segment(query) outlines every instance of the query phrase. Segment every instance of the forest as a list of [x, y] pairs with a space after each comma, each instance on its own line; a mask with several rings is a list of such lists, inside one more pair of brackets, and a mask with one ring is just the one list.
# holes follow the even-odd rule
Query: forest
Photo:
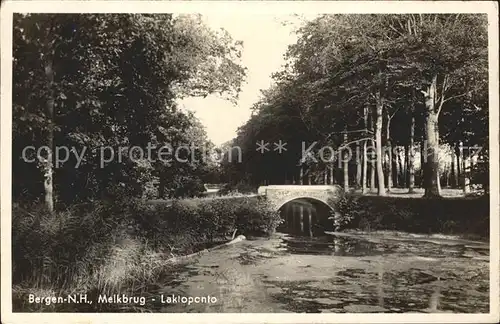
[[13, 14], [12, 165], [12, 285], [14, 311], [97, 311], [100, 306], [58, 304], [44, 305], [29, 303], [28, 294], [51, 296], [78, 292], [96, 296], [101, 293], [140, 292], [171, 271], [170, 258], [198, 251], [219, 241], [238, 224], [240, 229], [245, 227], [245, 220], [237, 222], [236, 215], [259, 218], [272, 224], [277, 220], [257, 203], [249, 210], [246, 201], [229, 206], [206, 203], [195, 208], [178, 204], [157, 209], [146, 203], [144, 198], [178, 198], [198, 195], [217, 173], [217, 166], [208, 159], [197, 158], [195, 163], [183, 163], [188, 152], [182, 151], [176, 160], [150, 159], [132, 154], [132, 148], [153, 147], [155, 152], [166, 145], [192, 144], [213, 148], [200, 121], [192, 113], [180, 108], [177, 101], [186, 97], [216, 95], [231, 101], [237, 100], [246, 72], [240, 61], [242, 45], [223, 30], [214, 30], [205, 24], [201, 15], [143, 14]]
[[[242, 46], [223, 30], [215, 31], [205, 25], [200, 15], [173, 16], [169, 14], [153, 15], [118, 14], [72, 15], [18, 14], [14, 16], [13, 63], [13, 196], [15, 201], [33, 201], [41, 199], [49, 210], [63, 209], [70, 204], [117, 197], [141, 197], [151, 186], [153, 177], [159, 180], [161, 196], [176, 197], [196, 194], [213, 175], [217, 167], [205, 160], [198, 163], [177, 163], [178, 158], [168, 165], [164, 161], [132, 158], [128, 151], [123, 151], [123, 160], [116, 157], [101, 167], [100, 147], [110, 147], [117, 153], [119, 147], [146, 147], [149, 142], [156, 148], [165, 144], [188, 143], [211, 146], [203, 126], [193, 114], [178, 108], [178, 99], [188, 96], [206, 96], [214, 93], [228, 100], [236, 100], [246, 72], [239, 62]], [[53, 155], [60, 146], [85, 155], [80, 164], [72, 153], [65, 163], [55, 163]], [[44, 146], [52, 150], [25, 150], [29, 145], [37, 149]]]
[[[488, 76], [486, 15], [325, 15], [303, 24], [298, 31], [298, 42], [289, 46], [284, 67], [273, 75], [274, 85], [262, 91], [260, 100], [254, 104], [252, 118], [239, 129], [238, 137], [218, 148], [211, 144], [202, 125], [192, 113], [178, 109], [176, 100], [184, 97], [217, 94], [236, 103], [246, 71], [240, 62], [242, 43], [231, 39], [230, 34], [210, 30], [198, 16], [144, 15], [16, 15], [14, 27], [13, 148], [13, 196], [17, 199], [44, 199], [48, 208], [118, 194], [154, 198], [194, 196], [203, 191], [203, 183], [223, 182], [234, 186], [254, 188], [268, 183], [337, 184], [383, 195], [394, 187], [425, 188], [426, 197], [440, 196], [441, 186], [463, 189], [466, 194], [476, 187], [488, 191]], [[100, 169], [98, 147], [144, 146], [154, 144], [196, 143], [224, 151], [242, 150], [243, 161], [227, 161], [221, 165], [205, 160], [199, 163], [166, 163], [124, 157], [122, 164], [115, 160]], [[87, 154], [77, 169], [74, 157], [55, 168], [46, 150], [33, 164], [23, 160], [23, 151], [28, 145], [54, 147], [64, 146], [79, 152], [85, 147]], [[261, 154], [254, 148], [259, 140], [287, 142], [286, 152]], [[316, 148], [328, 147], [333, 154], [326, 159], [304, 159], [300, 154], [314, 142]], [[351, 152], [352, 158], [343, 158], [343, 147]]]
[[[417, 14], [407, 15], [388, 15], [325, 15], [303, 24], [297, 31], [299, 41], [289, 46], [286, 56], [286, 65], [273, 75], [274, 86], [262, 91], [260, 100], [254, 104], [252, 118], [239, 129], [238, 137], [227, 143], [226, 148], [237, 147], [242, 149], [243, 163], [234, 163], [227, 158], [223, 166], [225, 180], [241, 188], [267, 184], [339, 184], [346, 190], [357, 189], [364, 193], [372, 191], [382, 196], [394, 188], [405, 188], [411, 193], [418, 187], [425, 189], [425, 197], [441, 197], [441, 187], [458, 188], [467, 194], [477, 189], [488, 192], [488, 45], [486, 16], [450, 14], [434, 15]], [[260, 140], [277, 143], [281, 141], [287, 143], [286, 152], [271, 151], [262, 154], [254, 149]], [[317, 156], [304, 156], [304, 152]], [[313, 144], [314, 151], [307, 150]], [[317, 153], [323, 153], [320, 160]]]

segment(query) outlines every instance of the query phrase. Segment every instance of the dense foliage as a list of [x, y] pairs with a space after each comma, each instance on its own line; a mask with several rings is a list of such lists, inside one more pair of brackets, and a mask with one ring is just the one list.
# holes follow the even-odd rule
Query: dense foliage
[[[31, 200], [44, 197], [49, 209], [53, 209], [52, 204], [100, 199], [124, 187], [128, 195], [137, 197], [141, 195], [147, 182], [154, 177], [160, 178], [161, 194], [165, 196], [191, 195], [193, 190], [179, 188], [180, 184], [201, 182], [200, 178], [207, 175], [212, 167], [202, 160], [195, 163], [171, 163], [155, 160], [157, 151], [153, 150], [153, 160], [131, 154], [131, 147], [138, 146], [146, 153], [148, 144], [154, 147], [171, 145], [174, 149], [181, 145], [211, 146], [200, 123], [191, 115], [177, 108], [176, 101], [185, 96], [205, 96], [216, 92], [231, 100], [236, 100], [245, 71], [239, 64], [241, 44], [231, 39], [227, 32], [210, 30], [204, 23], [201, 16], [192, 15], [100, 14], [16, 14], [14, 18], [13, 63], [13, 192], [16, 199], [24, 197]], [[23, 150], [29, 146], [48, 146], [52, 152], [43, 151], [37, 158], [34, 150], [27, 151], [30, 162], [23, 160]], [[54, 159], [60, 146], [71, 150], [67, 162], [57, 165]], [[62, 149], [59, 158], [64, 158]]]
[[363, 231], [392, 230], [414, 233], [449, 235], [457, 235], [465, 238], [487, 240], [489, 239], [489, 222], [490, 216], [489, 195], [477, 197], [470, 197], [466, 199], [429, 199], [423, 204], [421, 198], [378, 197], [368, 196], [353, 196], [345, 197], [349, 204], [343, 205], [343, 212], [349, 216], [349, 222], [344, 224], [344, 229], [354, 229]]
[[[37, 292], [41, 295], [61, 295], [75, 291], [89, 294], [138, 293], [148, 285], [156, 284], [162, 274], [169, 271], [174, 264], [167, 263], [173, 257], [191, 253], [226, 241], [234, 235], [261, 236], [273, 233], [281, 221], [278, 213], [270, 208], [265, 201], [247, 197], [236, 197], [223, 199], [199, 199], [179, 200], [170, 205], [165, 204], [154, 206], [150, 204], [133, 202], [118, 204], [109, 202], [75, 205], [65, 211], [50, 215], [44, 207], [14, 205], [13, 216], [13, 261], [14, 307], [36, 307], [25, 303], [27, 299], [24, 294]], [[58, 311], [64, 310], [65, 305], [56, 306]], [[85, 310], [86, 305], [81, 305], [80, 311]], [[97, 303], [89, 310], [96, 310]], [[52, 309], [44, 306], [44, 310]]]
[[[13, 123], [12, 170], [13, 184], [12, 237], [13, 303], [16, 310], [54, 310], [54, 306], [27, 304], [26, 293], [41, 296], [59, 296], [77, 291], [91, 294], [133, 292], [161, 280], [160, 276], [172, 269], [167, 260], [173, 256], [186, 254], [226, 238], [226, 230], [237, 229], [242, 232], [265, 232], [273, 227], [273, 216], [260, 204], [229, 207], [204, 204], [202, 210], [181, 212], [188, 207], [175, 204], [173, 209], [153, 210], [139, 198], [171, 198], [197, 196], [206, 189], [202, 185], [217, 177], [217, 165], [203, 156], [213, 148], [201, 123], [190, 113], [179, 108], [176, 103], [185, 96], [204, 96], [215, 94], [232, 101], [237, 99], [246, 70], [240, 64], [242, 44], [232, 39], [226, 31], [210, 29], [199, 15], [143, 14], [15, 14], [13, 28]], [[158, 155], [165, 146], [172, 154], [166, 158]], [[60, 311], [75, 310], [70, 306], [58, 305]], [[227, 211], [235, 217], [224, 218]], [[89, 310], [82, 303], [80, 311]], [[194, 147], [192, 151], [177, 148]]]
[[[426, 188], [426, 196], [440, 196], [440, 184], [468, 188], [471, 169], [482, 172], [483, 176], [475, 177], [486, 189], [488, 180], [483, 173], [488, 157], [486, 148], [473, 159], [475, 166], [471, 167], [471, 152], [465, 149], [459, 152], [459, 147], [488, 146], [488, 107], [487, 20], [485, 15], [456, 14], [413, 14], [409, 15], [323, 15], [302, 25], [297, 31], [299, 37], [296, 43], [289, 46], [286, 65], [274, 75], [274, 83], [271, 88], [262, 92], [261, 99], [253, 106], [254, 112], [251, 118], [240, 130], [232, 145], [241, 147], [245, 159], [242, 164], [226, 161], [225, 168], [226, 180], [236, 183], [244, 180], [255, 185], [270, 183], [344, 183], [344, 188], [355, 187], [378, 186], [378, 194], [382, 195], [394, 185], [410, 187], [419, 186]], [[318, 160], [319, 149], [325, 146], [338, 152], [343, 146], [359, 152], [359, 159], [352, 159], [346, 164], [338, 163], [339, 155]], [[388, 147], [388, 153], [378, 152], [363, 168], [362, 161], [368, 159], [364, 144], [371, 148]], [[270, 143], [271, 151], [262, 154], [254, 149], [260, 140]], [[304, 158], [303, 153], [313, 142], [318, 142], [312, 152], [315, 158]], [[272, 151], [279, 139], [287, 143], [285, 152]], [[450, 146], [452, 153], [445, 155], [441, 153]]]

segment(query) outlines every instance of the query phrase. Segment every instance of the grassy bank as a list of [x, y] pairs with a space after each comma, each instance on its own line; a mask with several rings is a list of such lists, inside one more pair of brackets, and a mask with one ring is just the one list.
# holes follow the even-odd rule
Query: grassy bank
[[[256, 197], [236, 197], [232, 199], [196, 199], [175, 201], [169, 205], [151, 205], [135, 201], [117, 202], [101, 202], [70, 207], [53, 215], [36, 205], [14, 204], [12, 237], [13, 273], [13, 311], [44, 311], [73, 312], [118, 311], [121, 305], [114, 306], [99, 304], [34, 304], [28, 302], [29, 293], [39, 296], [63, 296], [69, 294], [87, 294], [89, 300], [95, 300], [99, 294], [122, 294], [139, 295], [166, 281], [176, 265], [171, 261], [173, 257], [192, 253], [226, 241], [235, 233], [247, 235], [268, 235], [279, 225], [279, 215], [268, 208], [267, 204]], [[138, 311], [128, 307], [128, 311]]]
[[344, 227], [350, 229], [359, 229], [364, 231], [383, 230], [394, 230], [415, 233], [457, 235], [468, 238], [487, 240], [489, 236], [489, 196], [432, 199], [389, 197], [350, 195], [339, 205], [342, 215], [346, 219]]

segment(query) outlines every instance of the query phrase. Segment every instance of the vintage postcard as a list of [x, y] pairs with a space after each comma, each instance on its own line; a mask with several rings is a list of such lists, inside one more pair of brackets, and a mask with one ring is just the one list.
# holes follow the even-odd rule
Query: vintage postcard
[[494, 323], [499, 322], [499, 90], [498, 3], [486, 1], [4, 1], [1, 6], [1, 323], [113, 323], [117, 322], [198, 323], [332, 323], [461, 322]]

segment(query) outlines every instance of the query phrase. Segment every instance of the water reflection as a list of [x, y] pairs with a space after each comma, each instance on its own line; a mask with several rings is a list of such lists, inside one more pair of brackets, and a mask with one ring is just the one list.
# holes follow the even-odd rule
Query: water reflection
[[[430, 298], [429, 305], [429, 311], [431, 312], [435, 312], [438, 310], [439, 306], [439, 302], [441, 295], [441, 286], [438, 284], [436, 284], [435, 287], [435, 289], [433, 293]], [[437, 279], [438, 283], [439, 283], [440, 279], [439, 278]]]
[[384, 306], [384, 287], [383, 278], [384, 272], [383, 267], [380, 263], [377, 267], [377, 290], [378, 302], [378, 306], [383, 308]]
[[330, 211], [329, 207], [320, 202], [304, 199], [298, 199], [285, 204], [280, 211], [284, 222], [277, 231], [288, 234], [283, 240], [283, 248], [293, 254], [311, 254], [322, 255], [353, 256], [376, 255], [380, 254], [386, 249], [381, 245], [377, 245], [367, 241], [356, 238], [325, 235], [324, 231], [331, 231], [333, 228], [333, 222], [329, 219]]
[[328, 219], [329, 215], [329, 207], [320, 202], [304, 199], [296, 199], [284, 205], [280, 210], [281, 216], [284, 222], [278, 230], [282, 232], [296, 235], [314, 237], [324, 235], [324, 231], [333, 229], [333, 223]]
[[371, 256], [385, 254], [385, 249], [378, 245], [368, 241], [350, 238], [351, 237], [341, 237], [323, 234], [323, 236], [310, 237], [298, 236], [289, 236], [282, 239], [281, 246], [282, 248], [292, 254], [332, 255], [338, 256]]
[[[293, 230], [296, 234], [277, 235], [265, 240], [250, 240], [244, 244], [236, 244], [226, 249], [216, 249], [194, 260], [175, 276], [181, 283], [174, 281], [161, 289], [155, 294], [167, 293], [217, 296], [220, 303], [212, 305], [194, 304], [188, 306], [179, 304], [158, 305], [163, 312], [280, 312], [284, 310], [292, 312], [377, 313], [387, 313], [488, 312], [489, 303], [488, 261], [457, 257], [456, 251], [434, 243], [419, 241], [386, 241], [372, 236], [372, 239], [342, 235], [327, 235], [313, 230], [318, 221], [317, 213], [304, 211], [301, 225], [300, 208], [296, 206], [295, 215], [290, 216], [292, 206], [289, 211], [287, 222], [290, 227], [284, 226], [283, 231]], [[467, 253], [472, 253], [472, 249], [467, 249]]]

